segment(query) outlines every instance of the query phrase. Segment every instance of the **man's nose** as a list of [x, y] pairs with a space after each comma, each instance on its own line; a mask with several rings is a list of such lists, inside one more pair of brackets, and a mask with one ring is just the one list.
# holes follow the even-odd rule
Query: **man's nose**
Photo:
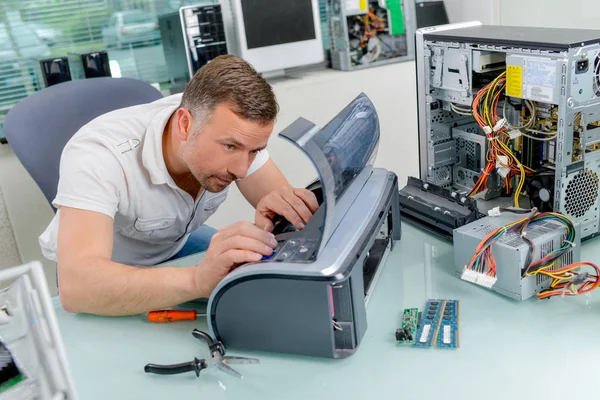
[[236, 179], [242, 179], [246, 177], [249, 167], [249, 158], [247, 157], [241, 156], [236, 158], [235, 162], [231, 163], [229, 167], [229, 171], [228, 171], [231, 175], [235, 175]]

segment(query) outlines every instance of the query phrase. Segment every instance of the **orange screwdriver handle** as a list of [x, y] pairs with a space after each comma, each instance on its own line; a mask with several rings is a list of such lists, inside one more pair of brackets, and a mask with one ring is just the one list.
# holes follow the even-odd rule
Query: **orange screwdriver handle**
[[196, 320], [197, 314], [195, 310], [162, 310], [160, 311], [152, 311], [148, 313], [148, 320], [151, 322], [155, 322], [162, 323], [191, 320]]

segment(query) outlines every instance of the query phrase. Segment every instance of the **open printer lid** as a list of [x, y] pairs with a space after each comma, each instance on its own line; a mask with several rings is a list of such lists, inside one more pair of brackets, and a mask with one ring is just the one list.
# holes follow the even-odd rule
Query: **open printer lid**
[[303, 118], [298, 118], [278, 135], [293, 143], [309, 157], [318, 174], [323, 194], [320, 233], [318, 253], [320, 253], [355, 199], [357, 193], [365, 184], [372, 170], [377, 153], [380, 134], [378, 115], [373, 104], [366, 94], [362, 93], [353, 100], [326, 125], [322, 128]]

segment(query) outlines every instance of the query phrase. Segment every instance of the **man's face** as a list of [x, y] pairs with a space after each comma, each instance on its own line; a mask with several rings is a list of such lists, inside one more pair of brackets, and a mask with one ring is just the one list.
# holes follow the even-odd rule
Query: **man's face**
[[205, 190], [212, 192], [218, 192], [223, 190], [233, 181], [244, 178], [258, 151], [265, 148], [274, 125], [273, 121], [265, 125], [244, 119], [233, 112], [228, 104], [219, 104], [214, 110], [209, 121], [200, 127], [195, 124], [194, 131], [183, 145], [181, 155], [184, 163]]

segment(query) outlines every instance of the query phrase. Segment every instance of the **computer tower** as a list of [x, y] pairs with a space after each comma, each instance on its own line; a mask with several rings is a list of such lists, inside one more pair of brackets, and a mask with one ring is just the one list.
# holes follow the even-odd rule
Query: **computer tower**
[[334, 69], [345, 70], [354, 70], [404, 61], [414, 59], [414, 34], [416, 29], [415, 0], [327, 0], [327, 11], [329, 23], [330, 48], [331, 64]]
[[480, 213], [497, 207], [537, 208], [541, 212], [552, 211], [563, 214], [580, 226], [582, 240], [595, 236], [600, 232], [599, 190], [600, 160], [600, 30], [494, 26], [483, 26], [479, 21], [419, 29], [416, 35], [416, 47], [420, 173], [421, 180], [449, 189], [455, 196], [475, 199]]
[[72, 80], [68, 58], [66, 57], [56, 57], [54, 58], [46, 58], [38, 59], [35, 68], [35, 72], [38, 88], [39, 91], [43, 88], [48, 87], [64, 82]]
[[109, 63], [108, 53], [105, 51], [91, 51], [93, 52], [73, 53], [68, 53], [70, 69], [71, 69], [71, 74], [73, 79], [83, 79], [99, 77], [108, 77], [112, 76]]
[[172, 13], [159, 17], [159, 27], [161, 34], [165, 59], [167, 63], [168, 77], [171, 83], [188, 82], [195, 72], [215, 57], [228, 53], [223, 18], [220, 5], [207, 5], [205, 6], [190, 6], [182, 7], [178, 13]]

